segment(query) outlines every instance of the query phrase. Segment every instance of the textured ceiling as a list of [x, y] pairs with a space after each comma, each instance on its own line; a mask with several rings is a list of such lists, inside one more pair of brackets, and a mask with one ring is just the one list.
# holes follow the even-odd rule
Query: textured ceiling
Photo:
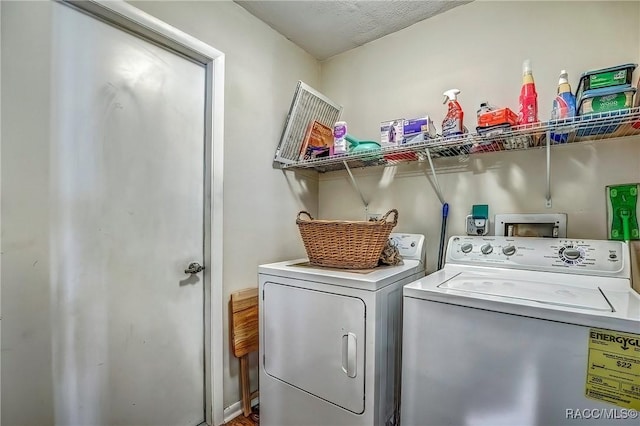
[[300, 1], [262, 0], [252, 1], [234, 0], [242, 7], [318, 59], [323, 60], [340, 53], [359, 46], [409, 26], [423, 20], [470, 1], [439, 1], [433, 0], [411, 1], [404, 0], [368, 1], [350, 1], [328, 0]]

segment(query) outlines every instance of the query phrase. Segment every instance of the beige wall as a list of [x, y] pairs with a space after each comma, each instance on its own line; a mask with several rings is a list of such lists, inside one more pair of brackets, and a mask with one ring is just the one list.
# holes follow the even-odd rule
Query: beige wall
[[[50, 263], [47, 254], [49, 241], [48, 212], [48, 186], [40, 184], [47, 181], [49, 166], [48, 140], [50, 132], [48, 110], [50, 51], [47, 45], [52, 33], [49, 17], [49, 7], [33, 2], [21, 4], [17, 8], [13, 3], [2, 2], [2, 30], [0, 51], [2, 55], [2, 185], [1, 189], [3, 222], [0, 253], [2, 264], [2, 366], [2, 424], [18, 424], [14, 415], [19, 412], [21, 424], [53, 424], [54, 420], [50, 292], [48, 277]], [[31, 281], [23, 280], [25, 270], [30, 271]], [[43, 141], [35, 151], [32, 141]], [[33, 27], [24, 26], [26, 22], [35, 23]], [[40, 55], [29, 55], [38, 50]]]
[[[477, 2], [456, 9], [336, 57], [320, 65], [313, 58], [232, 2], [190, 2], [140, 1], [134, 5], [226, 53], [224, 240], [224, 286], [225, 302], [232, 291], [257, 285], [257, 264], [301, 256], [304, 252], [293, 218], [302, 207], [323, 217], [361, 219], [364, 210], [344, 173], [331, 173], [317, 178], [300, 173], [286, 175], [270, 166], [297, 79], [302, 79], [345, 106], [344, 116], [355, 136], [376, 139], [379, 120], [430, 113], [439, 122], [443, 116], [442, 91], [455, 86], [462, 90], [461, 103], [471, 117], [482, 99], [516, 108], [522, 59], [532, 58], [540, 100], [541, 118], [547, 117], [560, 68], [568, 69], [573, 87], [584, 69], [632, 61], [640, 58], [640, 30], [633, 31], [637, 38], [616, 38], [616, 48], [609, 47], [612, 34], [627, 33], [621, 29], [638, 28], [639, 4], [580, 4]], [[639, 139], [556, 148], [553, 152], [553, 211], [568, 211], [570, 233], [586, 237], [604, 238], [604, 184], [640, 181]], [[449, 234], [463, 232], [463, 219], [473, 203], [489, 203], [491, 213], [544, 211], [544, 151], [479, 156], [450, 168], [462, 170], [439, 176], [451, 210]], [[355, 172], [366, 196], [372, 201], [370, 211], [383, 212], [392, 207], [400, 209], [399, 231], [427, 233], [429, 245], [429, 269], [434, 269], [440, 223], [440, 205], [421, 169], [415, 165], [397, 169], [369, 169]], [[49, 350], [51, 337], [41, 334], [48, 319], [47, 300], [24, 307], [30, 318], [24, 331], [32, 351]], [[48, 382], [50, 367], [29, 363], [31, 382], [20, 383], [20, 389], [33, 397], [35, 407], [42, 407], [45, 419], [51, 405]], [[237, 366], [225, 342], [224, 406], [239, 401]], [[14, 73], [5, 73], [5, 43], [9, 38], [3, 22], [3, 88], [12, 87], [7, 78], [20, 78]], [[21, 58], [16, 50], [17, 59], [31, 61], [37, 69], [46, 69], [47, 58]], [[495, 54], [483, 57], [478, 39], [495, 46]], [[30, 297], [49, 292], [45, 287], [28, 289]], [[40, 193], [38, 188], [24, 188], [32, 201]], [[29, 82], [35, 92], [47, 80]], [[43, 231], [38, 223], [29, 225], [34, 235]], [[16, 300], [9, 300], [3, 284], [3, 307]], [[589, 48], [581, 36], [589, 28]], [[29, 93], [3, 92], [3, 96], [21, 96]], [[42, 137], [34, 127], [32, 137]], [[227, 318], [223, 326], [227, 343]], [[515, 48], [527, 45], [521, 54]], [[26, 117], [30, 111], [17, 111]]]
[[[475, 128], [475, 112], [482, 100], [517, 111], [522, 59], [531, 58], [538, 92], [540, 119], [548, 119], [560, 69], [568, 70], [573, 89], [584, 70], [639, 61], [638, 15], [640, 6], [637, 2], [492, 2], [479, 1], [457, 8], [393, 34], [325, 61], [322, 65], [322, 92], [345, 106], [343, 117], [349, 125], [349, 132], [359, 138], [379, 140], [379, 121], [401, 117], [411, 118], [430, 113], [439, 128], [446, 109], [442, 102], [442, 92], [450, 88], [461, 89], [460, 102], [465, 110], [466, 127]], [[589, 238], [606, 238], [604, 185], [640, 181], [640, 137], [624, 141], [610, 141], [553, 148], [552, 153], [552, 209], [545, 209], [545, 154], [543, 150], [475, 155], [467, 162], [437, 161], [436, 166], [445, 171], [438, 176], [445, 198], [450, 205], [448, 235], [464, 233], [464, 221], [473, 204], [489, 204], [490, 213], [567, 212], [570, 236]], [[424, 173], [425, 165], [382, 169], [365, 169], [358, 172], [358, 182], [370, 204], [369, 212], [382, 212], [394, 207], [400, 211], [399, 231], [426, 233], [428, 243], [428, 267], [431, 272], [436, 268], [441, 221], [441, 205]], [[319, 206], [321, 218], [363, 219], [364, 209], [345, 172], [320, 176]]]
[[[257, 286], [257, 264], [302, 256], [304, 252], [295, 223], [296, 213], [301, 209], [317, 212], [317, 177], [291, 176], [272, 169], [272, 160], [297, 81], [301, 79], [316, 88], [319, 84], [319, 62], [233, 2], [159, 2], [143, 1], [134, 4], [141, 9], [226, 53], [225, 88], [224, 242], [224, 348], [224, 371], [215, 373], [223, 375], [225, 407], [240, 399], [237, 361], [229, 353], [226, 302], [231, 291]], [[9, 261], [8, 250], [19, 251], [40, 260], [36, 266], [39, 274], [37, 282], [24, 283], [2, 276], [3, 350], [13, 351], [11, 357], [3, 356], [3, 401], [17, 417], [4, 417], [8, 424], [54, 424], [52, 384], [50, 309], [50, 284], [47, 278], [46, 250], [49, 236], [46, 208], [47, 188], [31, 184], [47, 180], [49, 152], [39, 152], [31, 157], [22, 154], [26, 151], [18, 141], [47, 140], [49, 128], [48, 102], [40, 102], [49, 92], [50, 40], [50, 2], [2, 3], [2, 86], [3, 124], [10, 124], [2, 128], [3, 174], [3, 218], [14, 224], [13, 229], [3, 228], [3, 261]], [[21, 218], [16, 217], [19, 210], [29, 212]], [[37, 175], [41, 180], [29, 180], [29, 175]], [[258, 384], [254, 368], [253, 383]], [[42, 51], [41, 56], [28, 53]]]

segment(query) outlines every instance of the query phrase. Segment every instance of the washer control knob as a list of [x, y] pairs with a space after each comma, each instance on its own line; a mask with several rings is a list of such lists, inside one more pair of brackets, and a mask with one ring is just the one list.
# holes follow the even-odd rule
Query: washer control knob
[[571, 260], [575, 260], [581, 257], [581, 253], [578, 249], [572, 248], [566, 248], [563, 252], [564, 257], [567, 259]]
[[484, 254], [489, 254], [493, 252], [493, 248], [490, 244], [486, 244], [481, 247], [481, 252]]
[[466, 243], [461, 246], [461, 251], [464, 253], [469, 253], [472, 251], [473, 247], [474, 246], [470, 243]]
[[510, 256], [516, 253], [516, 247], [512, 245], [510, 245], [502, 248], [503, 255]]

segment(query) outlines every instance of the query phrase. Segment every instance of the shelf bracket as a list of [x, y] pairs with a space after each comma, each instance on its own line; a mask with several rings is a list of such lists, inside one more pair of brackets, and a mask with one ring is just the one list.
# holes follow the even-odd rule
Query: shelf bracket
[[445, 202], [442, 193], [441, 187], [439, 183], [435, 169], [430, 152], [429, 148], [426, 148], [426, 152], [429, 164], [433, 178], [433, 186], [437, 196], [443, 206]]
[[364, 197], [361, 190], [358, 185], [346, 161], [343, 161], [344, 166], [348, 173], [351, 180], [351, 182], [354, 188], [358, 193], [365, 208], [366, 211], [367, 209], [369, 204]]
[[546, 208], [552, 208], [551, 183], [551, 166], [550, 161], [551, 157], [550, 153], [551, 149], [551, 131], [547, 129], [546, 134]]

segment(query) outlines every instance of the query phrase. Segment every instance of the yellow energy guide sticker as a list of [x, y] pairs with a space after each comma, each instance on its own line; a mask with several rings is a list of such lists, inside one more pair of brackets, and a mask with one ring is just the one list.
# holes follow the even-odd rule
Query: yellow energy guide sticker
[[640, 410], [640, 334], [623, 333], [602, 329], [590, 329], [589, 334], [588, 361], [586, 380], [586, 397], [607, 402], [629, 409]]

